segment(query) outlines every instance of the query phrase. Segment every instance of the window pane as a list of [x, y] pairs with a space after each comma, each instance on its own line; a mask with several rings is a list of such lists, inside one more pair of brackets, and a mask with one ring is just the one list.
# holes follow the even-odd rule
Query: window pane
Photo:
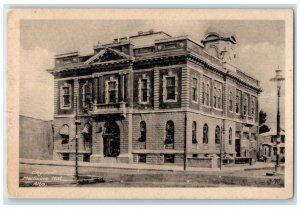
[[90, 87], [91, 86], [87, 85], [85, 87], [85, 94], [90, 94]]
[[174, 143], [174, 123], [172, 121], [168, 121], [166, 125], [166, 142], [167, 144]]
[[70, 96], [68, 95], [64, 95], [63, 98], [63, 105], [66, 107], [70, 105]]
[[168, 86], [175, 86], [175, 77], [168, 77], [167, 79], [166, 77], [167, 85]]
[[148, 100], [147, 97], [147, 89], [143, 89], [142, 92], [142, 101], [145, 102]]
[[111, 103], [115, 103], [116, 101], [116, 91], [110, 91], [109, 94], [109, 102]]
[[167, 99], [175, 100], [175, 87], [167, 87]]
[[197, 89], [195, 88], [193, 88], [193, 93], [192, 97], [195, 102], [197, 99]]
[[193, 80], [194, 87], [197, 88], [197, 79], [195, 77]]
[[109, 82], [108, 85], [108, 89], [111, 90], [115, 90], [116, 88], [116, 82]]
[[63, 87], [63, 94], [68, 95], [70, 94], [70, 88], [68, 87]]
[[219, 126], [217, 126], [215, 132], [215, 144], [220, 144], [220, 130]]
[[147, 79], [142, 79], [141, 82], [141, 88], [143, 89], [147, 89]]

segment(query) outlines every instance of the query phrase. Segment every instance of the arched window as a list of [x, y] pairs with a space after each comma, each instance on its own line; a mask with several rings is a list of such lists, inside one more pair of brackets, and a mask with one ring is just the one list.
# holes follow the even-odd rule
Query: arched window
[[197, 143], [197, 126], [195, 120], [192, 125], [192, 143], [195, 144]]
[[88, 123], [87, 122], [84, 126], [83, 130], [81, 132], [83, 136], [84, 140], [84, 145], [88, 145], [87, 144], [92, 142], [92, 126]]
[[232, 128], [230, 126], [229, 131], [229, 145], [232, 145]]
[[203, 142], [204, 144], [208, 144], [208, 130], [209, 132], [208, 125], [206, 124], [204, 124], [203, 129]]
[[220, 144], [220, 127], [218, 126], [216, 126], [215, 133], [215, 144]]
[[69, 126], [65, 124], [61, 127], [61, 128], [59, 132], [59, 134], [60, 134], [62, 138], [62, 142], [60, 143], [64, 144], [68, 144], [69, 142]]
[[141, 121], [140, 124], [140, 136], [139, 141], [141, 142], [145, 142], [146, 140], [146, 123], [143, 121]]
[[166, 124], [166, 139], [165, 143], [168, 144], [173, 144], [174, 142], [174, 122], [170, 120], [170, 122], [169, 120]]

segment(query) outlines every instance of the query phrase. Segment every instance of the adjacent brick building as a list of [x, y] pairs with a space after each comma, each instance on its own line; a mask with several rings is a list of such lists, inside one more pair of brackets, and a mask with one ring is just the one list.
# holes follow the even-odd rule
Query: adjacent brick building
[[[258, 133], [258, 96], [261, 91], [259, 81], [242, 71], [234, 65], [236, 40], [234, 36], [224, 36], [220, 34], [211, 32], [207, 34], [201, 42], [196, 42], [186, 36], [173, 37], [164, 32], [147, 31], [127, 38], [114, 39], [112, 43], [95, 45], [93, 54], [81, 56], [76, 52], [55, 56], [55, 68], [48, 70], [55, 78], [54, 84], [55, 92], [54, 145], [54, 159], [69, 160], [75, 160], [75, 137], [78, 137], [78, 154], [79, 160], [95, 162], [115, 162], [157, 164], [159, 165], [172, 164], [180, 166], [209, 167], [214, 167], [218, 165], [220, 154], [225, 159], [234, 159], [238, 157], [256, 157], [257, 145], [256, 140]], [[76, 134], [75, 115], [81, 121]]]

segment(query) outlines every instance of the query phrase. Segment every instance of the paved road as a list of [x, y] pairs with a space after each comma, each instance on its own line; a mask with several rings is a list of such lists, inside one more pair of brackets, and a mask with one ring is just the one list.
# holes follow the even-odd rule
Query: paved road
[[81, 186], [114, 187], [139, 187], [143, 186], [152, 187], [209, 187], [232, 186], [251, 186], [274, 187], [279, 187], [284, 185], [282, 175], [276, 176], [266, 176], [266, 172], [273, 171], [270, 169], [254, 170], [246, 171], [242, 170], [236, 171], [196, 171], [164, 171], [142, 170], [125, 169], [111, 168], [79, 167], [79, 172], [80, 176], [84, 176], [88, 175], [102, 177], [105, 181], [105, 183], [78, 185], [73, 183], [75, 170], [74, 167], [69, 166], [45, 165], [36, 165], [20, 164], [20, 186]]

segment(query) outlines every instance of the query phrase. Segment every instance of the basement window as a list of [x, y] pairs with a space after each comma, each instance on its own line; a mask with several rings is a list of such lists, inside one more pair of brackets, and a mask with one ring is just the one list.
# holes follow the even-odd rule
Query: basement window
[[165, 154], [164, 157], [164, 163], [174, 163], [175, 161], [175, 155], [173, 154]]
[[65, 160], [69, 160], [69, 153], [62, 153], [61, 156], [62, 154], [62, 159]]
[[138, 162], [141, 163], [146, 163], [146, 161], [147, 155], [145, 154], [139, 154], [138, 157]]

